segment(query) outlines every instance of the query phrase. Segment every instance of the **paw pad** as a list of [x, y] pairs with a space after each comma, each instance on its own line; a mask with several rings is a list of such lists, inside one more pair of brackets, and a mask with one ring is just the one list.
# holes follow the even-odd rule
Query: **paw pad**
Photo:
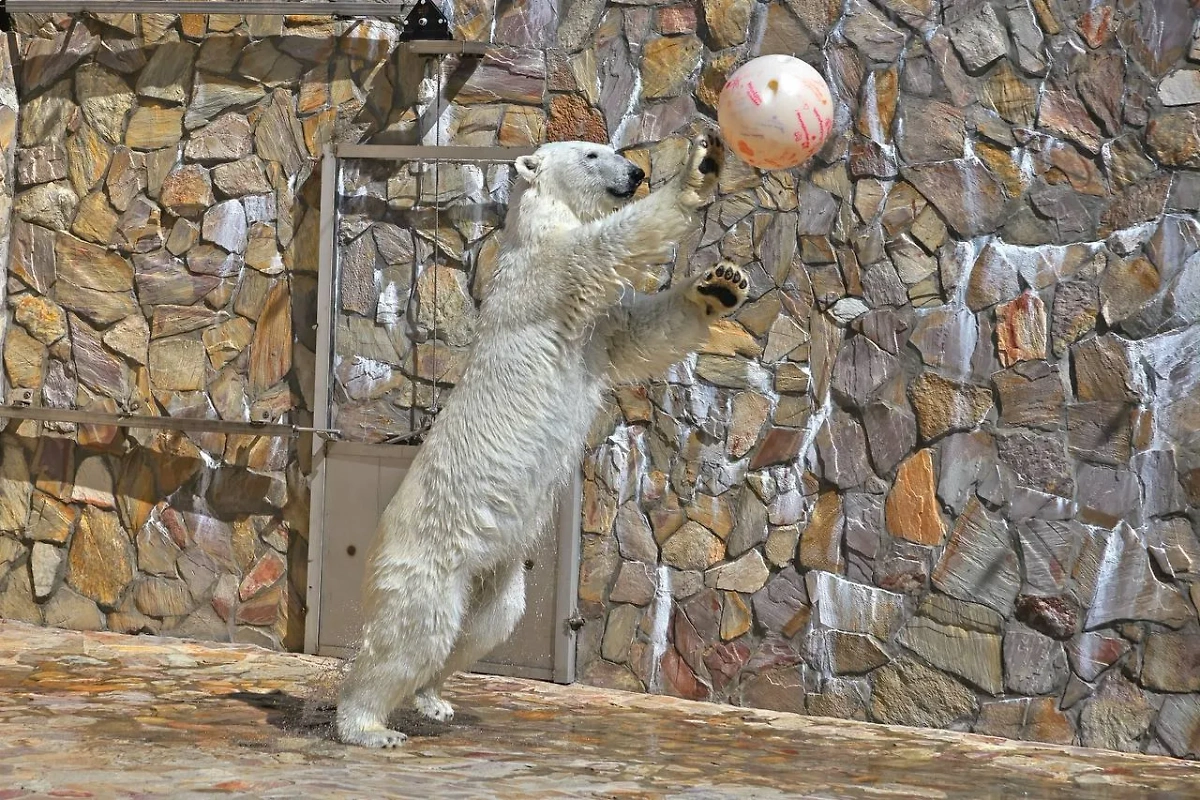
[[716, 276], [734, 283], [743, 290], [748, 289], [748, 281], [742, 272], [737, 268], [730, 266], [721, 265], [709, 272], [709, 279]]
[[707, 272], [704, 277], [696, 286], [696, 292], [705, 299], [705, 304], [710, 314], [718, 312], [728, 313], [737, 308], [745, 299], [749, 283], [748, 279], [742, 271], [732, 264], [722, 263]]

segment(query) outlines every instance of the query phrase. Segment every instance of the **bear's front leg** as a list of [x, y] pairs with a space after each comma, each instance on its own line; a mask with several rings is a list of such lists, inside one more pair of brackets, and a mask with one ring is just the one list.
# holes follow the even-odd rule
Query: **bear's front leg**
[[717, 319], [734, 313], [746, 299], [749, 281], [742, 270], [731, 262], [722, 262], [701, 276], [682, 282], [664, 291], [648, 295], [641, 295], [612, 315], [604, 335], [609, 365], [606, 375], [613, 383], [627, 383], [657, 377], [671, 365], [703, 345], [709, 334], [710, 325]]
[[567, 330], [574, 334], [585, 329], [597, 319], [611, 312], [613, 304], [630, 285], [639, 286], [650, 276], [650, 267], [666, 262], [678, 242], [698, 227], [697, 209], [709, 200], [716, 189], [723, 157], [723, 147], [714, 131], [693, 137], [687, 158], [680, 172], [660, 188], [649, 195], [579, 229], [572, 235], [564, 265], [571, 286], [565, 293], [562, 311]]
[[684, 166], [676, 176], [651, 194], [579, 229], [572, 238], [567, 262], [578, 286], [590, 286], [589, 276], [603, 283], [609, 275], [636, 285], [651, 264], [662, 264], [670, 255], [672, 247], [698, 227], [697, 209], [710, 200], [717, 186], [724, 150], [716, 133], [707, 133], [693, 137]]
[[692, 138], [688, 156], [683, 168], [674, 180], [674, 190], [678, 192], [678, 203], [689, 212], [694, 211], [706, 203], [712, 198], [717, 186], [723, 161], [723, 147], [718, 135], [713, 131]]

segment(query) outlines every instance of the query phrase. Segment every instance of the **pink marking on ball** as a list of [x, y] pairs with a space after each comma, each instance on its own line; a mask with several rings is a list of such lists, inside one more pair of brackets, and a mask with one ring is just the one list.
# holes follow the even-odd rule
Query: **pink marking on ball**
[[751, 82], [747, 82], [747, 94], [752, 103], [756, 106], [760, 106], [762, 103], [762, 97]]
[[754, 153], [753, 149], [743, 140], [738, 140], [737, 145], [738, 149], [744, 154], [749, 157], [753, 157]]
[[806, 139], [812, 137], [809, 131], [803, 115], [801, 112], [797, 111], [796, 116], [799, 123]]

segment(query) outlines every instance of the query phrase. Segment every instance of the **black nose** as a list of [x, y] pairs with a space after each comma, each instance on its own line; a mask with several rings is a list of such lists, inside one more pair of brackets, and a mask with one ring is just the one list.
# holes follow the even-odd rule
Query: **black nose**
[[646, 174], [640, 167], [635, 167], [631, 170], [630, 175], [631, 179], [635, 185], [641, 183], [644, 179]]

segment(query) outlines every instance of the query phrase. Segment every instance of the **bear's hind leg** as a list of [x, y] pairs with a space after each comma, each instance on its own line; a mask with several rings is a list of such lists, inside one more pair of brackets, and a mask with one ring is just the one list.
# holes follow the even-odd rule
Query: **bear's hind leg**
[[362, 646], [351, 664], [343, 684], [337, 710], [336, 723], [338, 737], [343, 743], [374, 748], [395, 748], [407, 738], [405, 734], [388, 728], [386, 722], [390, 713], [443, 671], [461, 631], [465, 593], [455, 580], [438, 582], [433, 575], [413, 570], [386, 589], [380, 589], [364, 632]]
[[436, 678], [417, 693], [413, 706], [424, 716], [439, 721], [447, 721], [453, 717], [453, 707], [440, 696], [442, 685], [453, 673], [464, 670], [496, 648], [510, 637], [524, 613], [526, 596], [524, 563], [518, 560], [500, 567], [482, 582], [460, 637], [443, 669]]

